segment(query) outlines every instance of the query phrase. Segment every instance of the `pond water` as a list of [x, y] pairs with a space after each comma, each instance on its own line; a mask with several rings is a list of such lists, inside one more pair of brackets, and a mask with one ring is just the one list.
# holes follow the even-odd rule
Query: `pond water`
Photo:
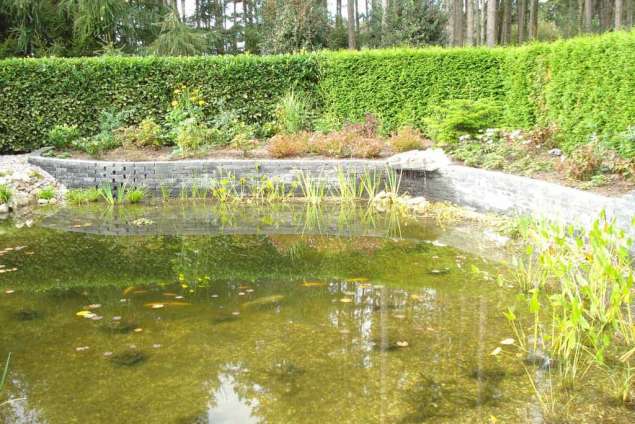
[[[503, 346], [500, 355], [491, 354], [512, 332], [502, 313], [513, 301], [516, 290], [496, 283], [494, 276], [505, 269], [499, 261], [506, 254], [467, 224], [443, 228], [434, 221], [415, 222], [390, 216], [294, 206], [269, 209], [258, 207], [215, 208], [205, 205], [109, 209], [68, 209], [36, 220], [31, 227], [16, 228], [13, 222], [0, 224], [0, 359], [12, 354], [8, 382], [0, 400], [12, 400], [0, 407], [0, 421], [10, 423], [291, 423], [541, 422], [540, 408], [528, 379], [526, 369], [513, 346]], [[570, 422], [634, 422], [634, 412], [609, 404], [599, 390], [580, 393]]]

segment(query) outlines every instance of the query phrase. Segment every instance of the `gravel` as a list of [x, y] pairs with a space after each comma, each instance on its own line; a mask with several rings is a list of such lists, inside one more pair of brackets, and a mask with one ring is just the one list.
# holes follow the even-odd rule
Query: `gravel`
[[[52, 176], [38, 167], [28, 163], [26, 153], [21, 155], [0, 155], [0, 185], [6, 185], [12, 190], [12, 197], [7, 206], [12, 211], [33, 207], [38, 204], [38, 194], [41, 189], [45, 187], [50, 186], [54, 188], [56, 194], [56, 198], [52, 199], [51, 203], [55, 203], [63, 199], [64, 192], [66, 191], [65, 187], [55, 181]], [[1, 211], [6, 208], [0, 208]]]

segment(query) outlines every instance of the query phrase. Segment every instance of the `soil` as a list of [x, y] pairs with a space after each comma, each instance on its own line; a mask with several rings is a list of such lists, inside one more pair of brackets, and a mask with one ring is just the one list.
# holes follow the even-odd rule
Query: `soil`
[[[164, 161], [202, 159], [274, 159], [269, 153], [265, 146], [261, 145], [245, 154], [240, 150], [229, 148], [218, 148], [186, 156], [174, 156], [172, 147], [150, 148], [119, 148], [105, 152], [97, 158], [80, 151], [57, 152], [56, 157], [69, 157], [79, 159], [96, 159], [110, 161]], [[529, 177], [555, 183], [561, 185], [588, 191], [607, 196], [617, 197], [635, 191], [635, 178], [627, 179], [618, 174], [604, 175], [607, 182], [600, 186], [593, 186], [587, 182], [577, 181], [570, 178], [562, 171], [553, 170], [533, 173]], [[560, 159], [542, 155], [539, 160], [549, 160], [556, 164]], [[316, 155], [308, 155], [301, 158], [320, 159], [328, 159], [327, 157]], [[378, 159], [382, 159], [390, 156], [394, 153], [387, 150], [383, 152]]]

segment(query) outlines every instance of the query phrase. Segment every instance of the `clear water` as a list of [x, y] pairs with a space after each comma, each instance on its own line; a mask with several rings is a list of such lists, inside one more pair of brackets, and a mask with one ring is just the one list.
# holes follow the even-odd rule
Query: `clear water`
[[[499, 286], [484, 273], [472, 273], [473, 265], [494, 275], [504, 268], [495, 259], [505, 255], [468, 226], [441, 227], [434, 222], [403, 221], [390, 216], [291, 206], [271, 209], [252, 207], [224, 208], [189, 204], [157, 208], [145, 207], [114, 210], [72, 209], [38, 220], [29, 228], [17, 228], [10, 222], [0, 226], [0, 358], [12, 353], [8, 384], [1, 396], [0, 421], [8, 423], [294, 423], [541, 422], [540, 411], [522, 361], [513, 347], [504, 347], [501, 355], [489, 354], [512, 334], [502, 314], [515, 297], [514, 289]], [[572, 422], [634, 422], [634, 412], [607, 402], [607, 394], [591, 380], [572, 408]]]

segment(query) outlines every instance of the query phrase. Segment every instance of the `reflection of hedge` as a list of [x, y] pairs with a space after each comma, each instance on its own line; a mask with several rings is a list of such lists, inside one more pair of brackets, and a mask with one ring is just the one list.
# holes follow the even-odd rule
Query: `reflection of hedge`
[[487, 97], [498, 100], [504, 107], [504, 124], [511, 127], [527, 127], [555, 123], [563, 130], [563, 147], [586, 141], [591, 133], [611, 135], [635, 123], [635, 32], [605, 35], [516, 48], [484, 49], [405, 49], [265, 57], [161, 58], [24, 59], [0, 61], [0, 151], [27, 150], [41, 145], [49, 128], [59, 123], [78, 124], [85, 133], [95, 130], [97, 111], [110, 108], [131, 108], [137, 120], [149, 115], [162, 115], [169, 102], [171, 88], [180, 83], [201, 87], [210, 101], [207, 112], [214, 113], [214, 100], [222, 100], [227, 107], [235, 109], [250, 123], [261, 124], [270, 120], [276, 100], [288, 89], [297, 86], [322, 103], [324, 111], [340, 119], [358, 119], [366, 112], [372, 112], [382, 117], [389, 131], [408, 121], [421, 126], [431, 107], [444, 99], [461, 98], [478, 99]]

